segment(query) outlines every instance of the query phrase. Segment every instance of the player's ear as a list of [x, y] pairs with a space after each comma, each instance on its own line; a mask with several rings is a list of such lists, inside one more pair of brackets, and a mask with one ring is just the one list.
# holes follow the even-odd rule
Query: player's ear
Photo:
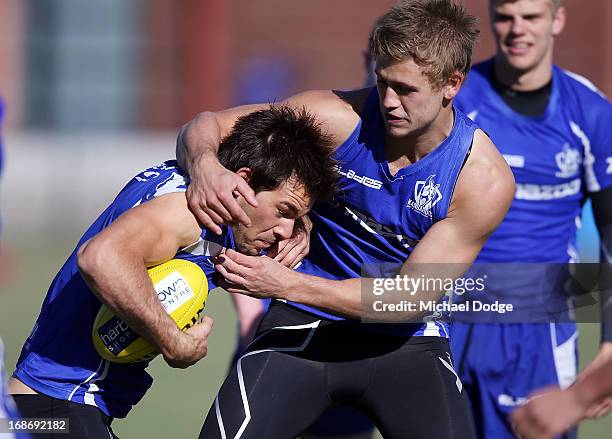
[[252, 176], [252, 171], [250, 168], [246, 167], [242, 167], [236, 171], [236, 174], [240, 176], [248, 183], [250, 182], [251, 174]]
[[448, 80], [446, 85], [443, 88], [443, 95], [445, 99], [449, 100], [454, 98], [458, 93], [464, 80], [464, 75], [457, 71], [455, 71]]
[[563, 31], [566, 21], [566, 11], [565, 7], [561, 6], [554, 12], [553, 20], [553, 24], [552, 31], [553, 36], [559, 35]]

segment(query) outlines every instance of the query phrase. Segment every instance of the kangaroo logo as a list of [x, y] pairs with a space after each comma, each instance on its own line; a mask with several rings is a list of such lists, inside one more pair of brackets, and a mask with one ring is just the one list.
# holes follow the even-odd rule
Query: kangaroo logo
[[436, 184], [434, 180], [435, 174], [430, 176], [424, 181], [417, 181], [415, 185], [414, 194], [414, 201], [411, 199], [408, 200], [407, 207], [409, 207], [421, 214], [429, 218], [432, 218], [432, 208], [442, 199], [442, 195], [439, 189], [440, 184]]
[[579, 150], [571, 148], [569, 144], [565, 143], [563, 147], [562, 151], [555, 155], [555, 159], [556, 163], [560, 170], [555, 175], [560, 178], [567, 178], [575, 176], [578, 171], [580, 165], [582, 161]]

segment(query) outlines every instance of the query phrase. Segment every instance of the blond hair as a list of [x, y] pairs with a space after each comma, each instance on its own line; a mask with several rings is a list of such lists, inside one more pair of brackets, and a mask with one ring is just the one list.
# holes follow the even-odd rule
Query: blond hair
[[410, 59], [423, 68], [423, 72], [433, 86], [439, 87], [447, 83], [453, 74], [458, 71], [465, 76], [471, 67], [471, 59], [474, 45], [479, 33], [476, 27], [477, 19], [467, 13], [462, 5], [450, 0], [403, 0], [378, 19], [371, 32], [369, 40], [369, 48], [374, 57], [383, 57], [398, 61]]
[[[565, 5], [564, 4], [565, 0], [548, 0], [552, 8], [552, 11], [555, 12], [561, 7]], [[489, 2], [491, 9], [495, 4], [511, 2], [519, 1], [517, 0], [489, 0]]]

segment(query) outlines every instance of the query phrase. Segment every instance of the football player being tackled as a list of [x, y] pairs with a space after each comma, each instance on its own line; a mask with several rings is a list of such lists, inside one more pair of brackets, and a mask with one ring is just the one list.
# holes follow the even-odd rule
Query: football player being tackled
[[296, 223], [310, 208], [314, 200], [325, 198], [333, 193], [336, 176], [328, 140], [313, 117], [305, 112], [281, 106], [261, 110], [241, 118], [223, 142], [220, 152], [221, 162], [240, 176], [256, 194], [250, 204], [238, 195], [237, 201], [251, 218], [251, 227], [236, 223], [223, 227], [221, 235], [213, 233], [199, 223], [188, 207], [185, 195], [189, 180], [174, 160], [141, 172], [127, 184], [111, 204], [85, 233], [51, 284], [34, 328], [24, 345], [10, 384], [19, 409], [24, 418], [56, 417], [69, 419], [70, 433], [64, 437], [84, 439], [114, 437], [110, 424], [114, 417], [125, 417], [152, 384], [152, 377], [146, 372], [147, 362], [123, 364], [102, 359], [92, 343], [91, 329], [100, 307], [105, 304], [134, 331], [154, 345], [171, 367], [186, 368], [205, 356], [213, 319], [206, 317], [183, 333], [161, 305], [146, 269], [173, 258], [189, 260], [200, 266], [208, 279], [209, 289], [213, 288], [214, 263], [210, 260], [228, 248], [250, 255], [257, 255], [281, 241], [292, 237]]

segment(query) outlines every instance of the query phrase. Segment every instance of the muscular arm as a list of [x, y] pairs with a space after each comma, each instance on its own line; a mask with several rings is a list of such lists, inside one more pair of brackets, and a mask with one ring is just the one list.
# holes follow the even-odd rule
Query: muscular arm
[[127, 211], [108, 227], [80, 247], [78, 251], [78, 266], [82, 276], [97, 297], [108, 306], [134, 330], [155, 345], [172, 366], [185, 367], [205, 355], [206, 351], [202, 331], [204, 327], [199, 328], [192, 334], [182, 332], [161, 305], [145, 268], [171, 259], [179, 249], [196, 241], [202, 232], [195, 218], [188, 209], [184, 193], [175, 193], [162, 196]]
[[[479, 131], [475, 137], [472, 153], [459, 177], [447, 218], [437, 223], [429, 230], [404, 264], [401, 271], [402, 275], [418, 277], [422, 275], [433, 277], [455, 278], [461, 276], [475, 259], [487, 238], [499, 224], [510, 206], [514, 193], [514, 181], [511, 172], [489, 139]], [[366, 309], [363, 305], [361, 293], [368, 280], [360, 279], [351, 279], [336, 281], [294, 272], [283, 268], [266, 258], [252, 258], [230, 251], [218, 268], [228, 281], [238, 284], [244, 288], [233, 290], [259, 297], [269, 297], [285, 299], [328, 310], [336, 314], [380, 320], [399, 320], [404, 321], [420, 317], [421, 311], [383, 314]], [[442, 295], [443, 291], [418, 291], [412, 298], [413, 302], [436, 300]], [[431, 267], [443, 267], [443, 273], [431, 273]], [[473, 191], [474, 187], [485, 188], [484, 191]]]
[[[217, 233], [221, 233], [218, 225], [233, 220], [249, 225], [251, 221], [234, 199], [238, 192], [251, 204], [256, 205], [253, 192], [243, 179], [236, 177], [234, 173], [227, 171], [219, 162], [216, 156], [220, 142], [231, 130], [238, 118], [251, 112], [267, 108], [270, 104], [257, 104], [237, 107], [219, 112], [204, 112], [199, 114], [182, 128], [177, 140], [177, 158], [181, 167], [187, 171], [191, 178], [191, 183], [187, 191], [187, 197], [191, 208], [202, 224]], [[331, 137], [334, 145], [338, 146], [350, 135], [358, 120], [357, 112], [369, 89], [352, 92], [312, 91], [302, 93], [289, 98], [279, 104], [286, 104], [295, 108], [304, 108], [314, 115], [322, 125], [323, 130]]]
[[[598, 284], [600, 293], [602, 344], [596, 357], [577, 377], [575, 386], [589, 386], [588, 382], [593, 380], [592, 375], [599, 373], [601, 366], [607, 363], [612, 363], [612, 186], [596, 193], [591, 196], [593, 211], [601, 242], [600, 270]], [[608, 398], [598, 401], [589, 408], [586, 416], [593, 417], [599, 417], [607, 414], [612, 406], [612, 393]], [[582, 383], [587, 380], [587, 384]]]
[[551, 439], [565, 432], [578, 423], [587, 413], [588, 408], [598, 401], [612, 396], [612, 356], [608, 356], [607, 360], [594, 367], [589, 375], [565, 390], [561, 390], [557, 388], [550, 388], [540, 391], [532, 396], [527, 404], [516, 410], [512, 415], [512, 419], [516, 432], [526, 439], [537, 438]]

